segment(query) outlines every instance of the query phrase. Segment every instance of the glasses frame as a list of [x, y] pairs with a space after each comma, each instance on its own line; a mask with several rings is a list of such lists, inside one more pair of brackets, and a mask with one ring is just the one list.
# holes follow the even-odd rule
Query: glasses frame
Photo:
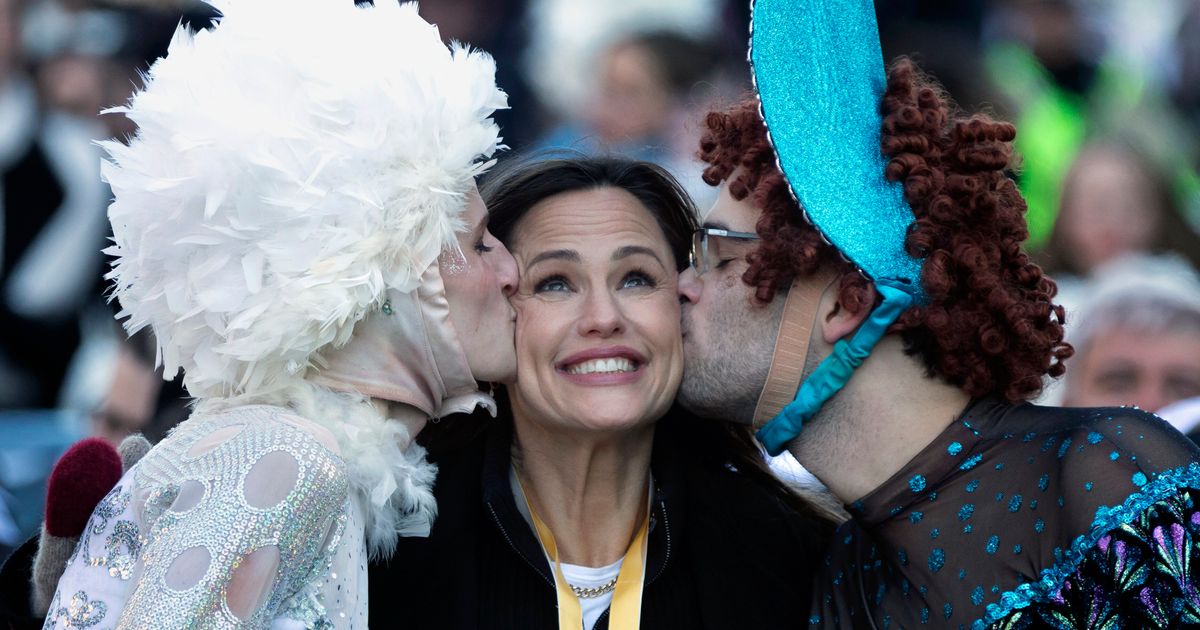
[[692, 246], [689, 252], [689, 264], [699, 277], [709, 271], [708, 260], [708, 243], [710, 238], [720, 238], [747, 242], [760, 240], [759, 236], [753, 233], [733, 231], [721, 228], [711, 227], [702, 227], [693, 231], [692, 238]]

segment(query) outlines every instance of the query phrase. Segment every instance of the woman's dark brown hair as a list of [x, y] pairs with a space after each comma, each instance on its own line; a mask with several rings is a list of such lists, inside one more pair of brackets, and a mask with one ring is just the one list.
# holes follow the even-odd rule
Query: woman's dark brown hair
[[[499, 167], [480, 186], [481, 195], [489, 211], [489, 230], [502, 242], [510, 244], [522, 218], [539, 202], [562, 194], [608, 187], [625, 190], [638, 199], [662, 229], [680, 271], [687, 266], [692, 233], [698, 226], [696, 211], [687, 193], [666, 170], [652, 163], [613, 157], [592, 157], [578, 156], [517, 160]], [[817, 519], [828, 520], [828, 510], [810, 504], [791, 491], [770, 472], [748, 427], [694, 417], [673, 405], [657, 435], [670, 437], [669, 448], [680, 450], [691, 465], [722, 473], [740, 474], [792, 509]], [[467, 421], [445, 423], [429, 427], [419, 435], [435, 459], [451, 440], [438, 439], [449, 431], [470, 431], [470, 427], [444, 427], [449, 424], [470, 424], [481, 430], [485, 424]], [[498, 397], [502, 415], [511, 412], [504, 395]]]
[[[1060, 376], [1073, 349], [1063, 341], [1064, 310], [1052, 301], [1057, 288], [1021, 247], [1028, 235], [1024, 218], [1026, 205], [1008, 174], [1016, 128], [983, 115], [959, 116], [937, 84], [921, 73], [913, 62], [902, 57], [889, 68], [882, 108], [881, 150], [890, 159], [885, 174], [889, 180], [901, 182], [916, 219], [905, 245], [910, 255], [925, 258], [922, 283], [930, 303], [908, 310], [891, 329], [902, 334], [908, 353], [920, 356], [929, 372], [975, 396], [993, 396], [1012, 402], [1027, 400], [1041, 392], [1044, 375]], [[699, 155], [708, 165], [703, 176], [711, 186], [726, 181], [734, 199], [750, 198], [762, 214], [756, 227], [762, 241], [743, 277], [762, 302], [771, 300], [778, 289], [827, 265], [846, 270], [853, 268], [804, 220], [779, 171], [755, 99], [747, 99], [727, 111], [708, 114]], [[842, 304], [854, 313], [869, 307], [867, 281], [858, 274], [846, 274], [839, 287]]]

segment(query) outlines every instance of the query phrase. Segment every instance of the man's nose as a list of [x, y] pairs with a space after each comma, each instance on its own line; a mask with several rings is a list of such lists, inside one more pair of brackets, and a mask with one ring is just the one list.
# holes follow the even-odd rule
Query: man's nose
[[678, 285], [678, 292], [681, 303], [685, 301], [694, 304], [698, 302], [701, 291], [701, 283], [694, 267], [689, 267], [680, 274]]
[[515, 294], [518, 287], [519, 276], [515, 259], [503, 243], [498, 243], [499, 253], [496, 274], [502, 286], [502, 291], [506, 297], [511, 297]]

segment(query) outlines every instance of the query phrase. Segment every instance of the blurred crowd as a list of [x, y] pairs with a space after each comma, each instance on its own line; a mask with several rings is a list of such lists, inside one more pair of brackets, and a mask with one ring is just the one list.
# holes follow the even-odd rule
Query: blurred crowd
[[[1159, 413], [1187, 434], [1200, 429], [1200, 0], [883, 0], [876, 2], [885, 56], [912, 55], [966, 109], [983, 109], [1017, 124], [1021, 162], [1012, 173], [1029, 203], [1030, 252], [1058, 283], [1075, 354], [1065, 379], [1049, 388], [1042, 402], [1078, 406], [1133, 404]], [[100, 141], [127, 139], [137, 128], [116, 110], [139, 85], [140, 73], [164, 53], [177, 24], [203, 29], [216, 15], [211, 6], [190, 0], [0, 0], [0, 424], [0, 557], [38, 525], [48, 467], [68, 444], [90, 434], [114, 440], [141, 431], [153, 441], [187, 415], [186, 391], [155, 370], [154, 342], [143, 335], [126, 340], [105, 297], [106, 208], [110, 193], [99, 177]], [[711, 108], [736, 100], [751, 87], [746, 52], [750, 0], [423, 0], [420, 12], [451, 38], [492, 52], [512, 107], [498, 117], [507, 144], [516, 154], [546, 151], [613, 152], [658, 162], [677, 176], [704, 210], [716, 194], [700, 180], [696, 158], [700, 117]]]

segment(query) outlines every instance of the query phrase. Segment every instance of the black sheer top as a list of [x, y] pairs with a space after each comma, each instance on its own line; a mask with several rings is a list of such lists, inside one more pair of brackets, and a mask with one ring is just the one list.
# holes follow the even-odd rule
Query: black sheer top
[[1200, 621], [1200, 549], [1200, 491], [1200, 450], [1160, 419], [1134, 408], [1064, 409], [975, 400], [958, 419], [893, 477], [849, 508], [853, 517], [836, 532], [823, 574], [817, 577], [808, 626], [834, 628], [1026, 628], [1164, 627]]

